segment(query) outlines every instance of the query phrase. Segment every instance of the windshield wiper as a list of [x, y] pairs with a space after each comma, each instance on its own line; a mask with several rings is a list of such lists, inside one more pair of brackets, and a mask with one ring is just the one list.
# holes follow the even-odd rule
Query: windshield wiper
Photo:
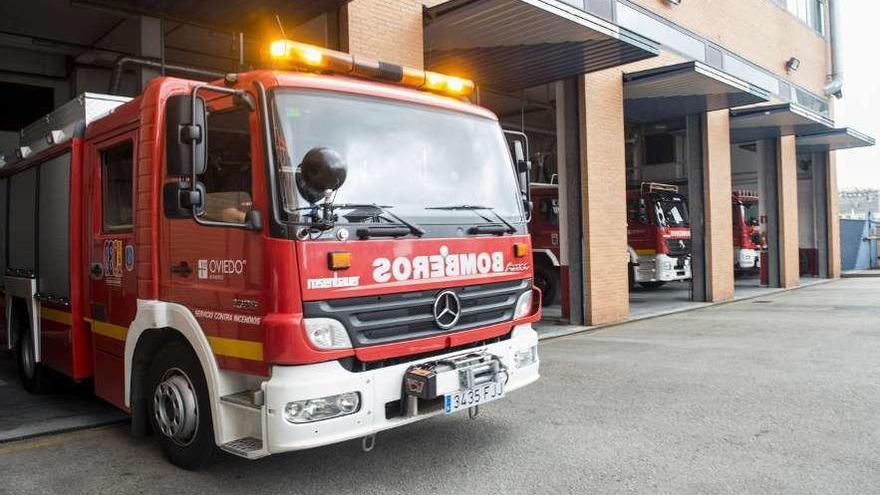
[[373, 204], [342, 203], [344, 204], [334, 204], [332, 209], [359, 209], [364, 208], [371, 209], [378, 213], [378, 216], [385, 215], [394, 220], [394, 223], [378, 223], [374, 225], [366, 225], [359, 227], [356, 231], [357, 236], [362, 239], [373, 237], [397, 237], [412, 234], [419, 237], [425, 234], [425, 231], [417, 225], [400, 217], [389, 210], [392, 206]]
[[[491, 234], [500, 235], [506, 233], [512, 234], [517, 231], [516, 227], [501, 216], [494, 208], [486, 206], [462, 204], [463, 205], [456, 205], [427, 207], [424, 209], [443, 210], [454, 210], [471, 211], [489, 223], [485, 224], [475, 225], [467, 230], [469, 234]], [[490, 211], [501, 223], [495, 222], [491, 219], [479, 213], [480, 210]]]

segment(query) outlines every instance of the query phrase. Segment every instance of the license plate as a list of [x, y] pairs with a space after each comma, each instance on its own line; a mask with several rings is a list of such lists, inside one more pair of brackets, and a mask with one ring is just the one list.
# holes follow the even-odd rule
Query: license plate
[[501, 398], [504, 393], [504, 388], [502, 383], [498, 382], [489, 382], [470, 389], [462, 390], [445, 395], [445, 413], [448, 414], [492, 401]]

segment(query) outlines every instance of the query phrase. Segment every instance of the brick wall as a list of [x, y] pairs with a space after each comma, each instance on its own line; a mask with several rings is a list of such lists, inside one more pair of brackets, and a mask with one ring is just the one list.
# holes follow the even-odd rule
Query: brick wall
[[828, 233], [829, 243], [828, 254], [829, 258], [828, 262], [829, 278], [839, 278], [841, 274], [840, 239], [840, 227], [839, 202], [837, 180], [836, 152], [828, 153], [827, 164], [827, 187]]
[[581, 131], [581, 157], [584, 261], [586, 304], [585, 321], [592, 325], [624, 320], [628, 316], [629, 308], [628, 279], [626, 257], [627, 234], [626, 225], [624, 115], [623, 108], [623, 84], [620, 70], [609, 70], [583, 76], [580, 80], [580, 90], [585, 97], [580, 109]]
[[423, 35], [422, 2], [417, 0], [353, 0], [343, 8], [340, 17], [340, 41], [341, 49], [356, 55], [417, 68], [423, 68]]
[[799, 260], [799, 250], [797, 180], [796, 140], [795, 136], [784, 136], [779, 138], [777, 167], [778, 167], [780, 259], [780, 284], [785, 288], [800, 285]]
[[733, 253], [732, 234], [731, 171], [729, 110], [720, 110], [705, 114], [704, 135], [704, 161], [707, 165], [704, 170], [707, 272], [707, 300], [715, 302], [733, 299], [734, 293]]
[[[829, 68], [829, 59], [826, 39], [814, 31], [789, 12], [768, 0], [685, 0], [679, 5], [672, 5], [666, 0], [633, 0], [637, 3], [689, 30], [696, 33], [778, 75], [785, 77], [821, 96]], [[785, 71], [785, 63], [792, 55], [802, 61], [800, 70], [789, 75]]]

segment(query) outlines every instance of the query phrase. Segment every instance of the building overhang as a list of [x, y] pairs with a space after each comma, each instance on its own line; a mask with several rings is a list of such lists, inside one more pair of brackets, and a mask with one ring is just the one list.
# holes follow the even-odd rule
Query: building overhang
[[730, 117], [731, 142], [737, 143], [777, 138], [783, 136], [817, 134], [833, 129], [833, 121], [829, 118], [794, 103], [786, 103], [751, 107], [731, 110]]
[[760, 103], [769, 101], [770, 92], [736, 77], [698, 61], [684, 63], [624, 74], [624, 101], [627, 120], [637, 122], [651, 122], [729, 108]]
[[819, 133], [800, 136], [797, 139], [797, 148], [799, 152], [824, 152], [861, 147], [874, 146], [875, 142], [875, 138], [851, 128], [837, 128], [831, 130]]
[[484, 86], [507, 91], [518, 90], [649, 58], [660, 53], [658, 44], [594, 15], [558, 0], [451, 0], [427, 9], [425, 17], [425, 60], [428, 69], [469, 78]]
[[276, 14], [285, 23], [291, 23], [284, 28], [290, 28], [324, 13], [333, 12], [350, 0], [256, 0], [232, 2], [228, 1], [212, 2], [165, 0], [71, 0], [71, 4], [76, 5], [94, 7], [111, 11], [162, 18], [175, 22], [227, 30], [230, 34], [242, 31], [250, 33], [272, 33], [281, 38], [275, 19]]

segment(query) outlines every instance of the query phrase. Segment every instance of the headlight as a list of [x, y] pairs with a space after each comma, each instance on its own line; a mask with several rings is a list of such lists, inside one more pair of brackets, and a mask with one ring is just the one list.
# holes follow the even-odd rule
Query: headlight
[[519, 351], [515, 353], [514, 358], [516, 368], [520, 368], [534, 364], [537, 360], [538, 355], [537, 350], [537, 345], [531, 347], [524, 351]]
[[667, 271], [673, 269], [673, 266], [671, 262], [663, 262], [662, 267], [662, 269]]
[[532, 291], [530, 290], [520, 295], [517, 301], [514, 314], [513, 319], [517, 319], [522, 318], [529, 315], [531, 311], [532, 305]]
[[349, 415], [358, 411], [360, 404], [360, 394], [356, 392], [349, 392], [341, 394], [313, 399], [290, 402], [285, 406], [284, 417], [289, 423], [306, 423]]
[[308, 318], [304, 320], [305, 330], [309, 340], [316, 348], [324, 350], [341, 349], [350, 349], [352, 346], [348, 333], [342, 323], [337, 320], [329, 318]]

